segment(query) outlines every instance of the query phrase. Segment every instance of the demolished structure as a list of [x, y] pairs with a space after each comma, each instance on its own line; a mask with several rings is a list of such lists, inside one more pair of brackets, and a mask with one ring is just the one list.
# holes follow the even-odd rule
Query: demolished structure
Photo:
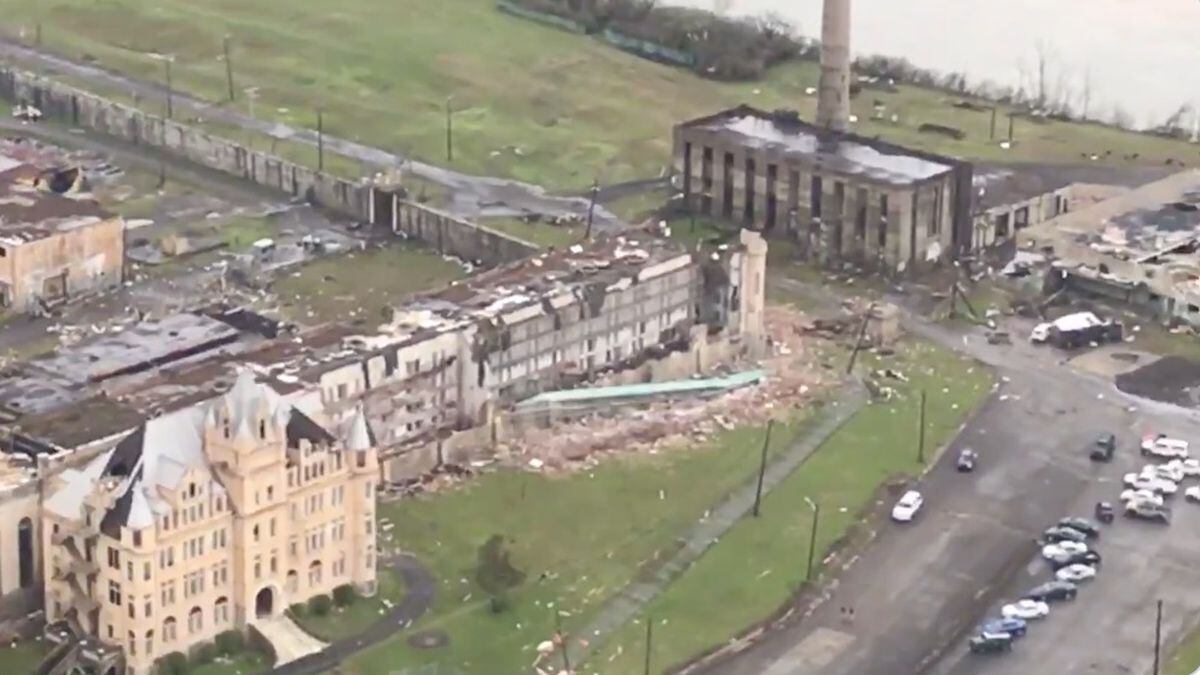
[[[45, 501], [41, 517], [15, 519], [26, 535], [0, 540], [0, 588], [13, 611], [27, 611], [40, 584], [45, 584], [47, 617], [71, 628], [56, 655], [107, 668], [119, 658], [140, 675], [161, 655], [210, 640], [218, 632], [274, 615], [289, 604], [347, 582], [369, 591], [373, 580], [370, 500], [347, 510], [320, 510], [387, 480], [410, 478], [450, 460], [443, 443], [459, 432], [487, 451], [502, 412], [527, 397], [608, 377], [684, 378], [712, 367], [719, 359], [762, 351], [766, 243], [751, 231], [726, 244], [691, 251], [650, 232], [633, 232], [555, 251], [477, 275], [397, 307], [392, 321], [381, 327], [332, 324], [299, 333], [253, 312], [220, 308], [144, 321], [8, 369], [0, 389], [0, 421], [8, 463], [27, 466], [13, 492], [0, 497], [0, 508], [18, 515], [30, 499]], [[212, 536], [230, 538], [214, 551]]]
[[0, 155], [0, 306], [23, 312], [37, 311], [79, 295], [119, 285], [123, 279], [124, 259], [124, 225], [121, 218], [102, 209], [93, 197], [82, 188], [83, 179], [79, 169], [43, 169]]

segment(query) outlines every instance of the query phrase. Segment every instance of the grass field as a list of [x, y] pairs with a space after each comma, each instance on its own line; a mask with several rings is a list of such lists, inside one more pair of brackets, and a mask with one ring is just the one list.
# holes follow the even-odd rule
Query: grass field
[[331, 321], [355, 322], [360, 321], [376, 325], [386, 321], [385, 308], [398, 305], [411, 294], [436, 288], [466, 274], [459, 265], [441, 258], [426, 248], [404, 243], [394, 243], [387, 246], [326, 257], [307, 264], [295, 271], [285, 271], [272, 285], [272, 289], [280, 299], [282, 312], [294, 321], [310, 324]]
[[52, 650], [52, 644], [41, 640], [26, 640], [21, 642], [0, 647], [0, 672], [7, 673], [35, 673], [41, 661]]
[[407, 591], [402, 578], [392, 570], [385, 570], [381, 568], [378, 573], [378, 590], [375, 596], [369, 598], [359, 597], [347, 607], [333, 607], [329, 613], [324, 616], [319, 616], [306, 612], [299, 616], [293, 615], [294, 620], [307, 632], [327, 642], [331, 642], [358, 634], [383, 618], [388, 605], [400, 603]]
[[[490, 0], [344, 0], [333, 6], [319, 0], [276, 3], [223, 0], [0, 0], [5, 30], [30, 42], [39, 23], [44, 47], [155, 81], [163, 80], [163, 65], [146, 53], [173, 53], [175, 85], [213, 101], [227, 98], [221, 38], [230, 36], [239, 108], [249, 109], [243, 87], [259, 88], [255, 116], [311, 127], [320, 108], [328, 132], [439, 163], [444, 162], [445, 106], [452, 96], [456, 168], [475, 173], [514, 177], [558, 188], [582, 189], [595, 177], [605, 184], [656, 175], [669, 161], [670, 128], [679, 121], [744, 101], [766, 109], [793, 107], [810, 116], [816, 103], [803, 92], [817, 80], [814, 63], [792, 63], [773, 69], [761, 83], [720, 83], [628, 55], [592, 39], [500, 14]], [[1081, 154], [1112, 154], [1102, 162], [1122, 162], [1121, 156], [1138, 151], [1142, 163], [1161, 165], [1167, 156], [1193, 163], [1197, 150], [1188, 144], [1080, 124], [1016, 122], [1017, 147], [1005, 151], [989, 135], [990, 113], [953, 108], [946, 93], [903, 87], [895, 94], [867, 90], [853, 102], [860, 132], [955, 155], [996, 160], [1080, 161]], [[919, 133], [916, 127], [925, 122], [954, 126], [968, 133], [963, 142]], [[869, 121], [875, 100], [900, 117], [899, 124]], [[307, 163], [316, 162], [312, 150], [299, 150]], [[998, 135], [1007, 133], [1003, 115]]]
[[269, 664], [265, 656], [256, 652], [247, 650], [231, 658], [219, 657], [219, 659], [205, 665], [193, 667], [188, 670], [188, 675], [253, 675], [259, 673], [267, 672]]
[[[408, 666], [436, 664], [482, 675], [525, 672], [536, 655], [532, 648], [552, 634], [555, 611], [562, 611], [564, 626], [577, 628], [608, 597], [642, 571], [653, 572], [656, 558], [674, 550], [676, 537], [726, 493], [754, 475], [764, 430], [757, 426], [723, 433], [699, 448], [663, 450], [656, 455], [613, 457], [591, 470], [558, 477], [509, 471], [487, 474], [452, 492], [382, 504], [378, 514], [395, 525], [390, 536], [428, 565], [439, 578], [438, 598], [432, 614], [418, 622], [413, 630], [441, 629], [449, 633], [450, 645], [442, 650], [416, 651], [406, 646], [403, 635], [352, 658], [343, 668], [349, 673], [386, 675]], [[480, 546], [496, 533], [509, 538], [514, 564], [527, 575], [525, 583], [512, 593], [510, 610], [493, 615], [472, 577]], [[771, 445], [773, 453], [786, 446], [806, 421], [798, 419], [785, 426], [776, 425]]]
[[821, 505], [816, 561], [859, 520], [859, 513], [873, 506], [879, 485], [890, 478], [918, 473], [922, 466], [916, 462], [918, 391], [924, 387], [928, 393], [927, 445], [934, 448], [950, 440], [967, 414], [982, 401], [991, 388], [992, 377], [978, 365], [932, 345], [918, 343], [906, 345], [896, 357], [866, 356], [863, 369], [894, 367], [910, 376], [910, 383], [898, 384], [899, 396], [888, 402], [867, 406], [836, 432], [810, 459], [764, 500], [762, 518], [744, 520], [730, 531], [646, 609], [636, 624], [629, 624], [585, 667], [586, 672], [613, 675], [639, 672], [644, 656], [645, 615], [654, 620], [653, 672], [657, 673], [729, 638], [742, 629], [770, 615], [805, 579], [812, 514], [806, 498]]
[[1164, 671], [1164, 675], [1191, 675], [1196, 669], [1200, 668], [1200, 628], [1193, 630], [1166, 660]]

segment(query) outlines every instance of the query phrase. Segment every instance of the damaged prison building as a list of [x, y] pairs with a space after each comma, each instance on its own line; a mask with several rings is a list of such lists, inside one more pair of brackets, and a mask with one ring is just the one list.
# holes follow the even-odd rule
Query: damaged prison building
[[[714, 368], [718, 357], [758, 353], [763, 344], [765, 240], [749, 230], [730, 243], [690, 250], [652, 233], [635, 231], [549, 252], [460, 281], [398, 307], [390, 323], [376, 327], [330, 324], [300, 331], [238, 308], [216, 307], [143, 321], [116, 333], [102, 334], [6, 369], [0, 388], [0, 511], [7, 516], [0, 528], [0, 621], [25, 617], [43, 601], [57, 637], [51, 659], [100, 670], [115, 666], [141, 675], [163, 654], [195, 647], [216, 635], [348, 582], [369, 593], [375, 584], [371, 531], [355, 529], [371, 519], [371, 499], [360, 503], [353, 523], [334, 522], [335, 511], [310, 513], [306, 495], [317, 489], [367, 496], [380, 481], [414, 477], [442, 463], [440, 441], [456, 433], [488, 432], [497, 414], [538, 393], [619, 374], [642, 381], [680, 379]], [[177, 596], [159, 606], [154, 617], [128, 616], [116, 599], [145, 586], [139, 571], [132, 583], [125, 578], [126, 562], [158, 568], [172, 541], [196, 529], [231, 532], [229, 545], [206, 553], [225, 572], [194, 603]], [[286, 524], [302, 508], [307, 527], [346, 536], [296, 553], [284, 548], [288, 537], [313, 534]], [[277, 559], [247, 536], [281, 509], [271, 541], [279, 542]], [[86, 551], [121, 557], [119, 569], [93, 563]], [[246, 564], [261, 553], [262, 577]], [[204, 630], [184, 631], [185, 621], [196, 621]], [[121, 595], [109, 594], [109, 581], [122, 585]], [[178, 566], [154, 574], [183, 573]]]
[[674, 131], [674, 165], [688, 209], [755, 230], [785, 234], [796, 240], [804, 257], [829, 265], [849, 263], [880, 270], [895, 271], [924, 267], [968, 250], [972, 244], [972, 165], [956, 159], [912, 150], [857, 135], [811, 125], [792, 111], [767, 111], [741, 106], [679, 124]]
[[35, 312], [80, 295], [119, 285], [123, 278], [124, 252], [124, 223], [119, 216], [106, 212], [84, 188], [83, 177], [78, 169], [43, 169], [0, 155], [0, 306], [23, 312]]

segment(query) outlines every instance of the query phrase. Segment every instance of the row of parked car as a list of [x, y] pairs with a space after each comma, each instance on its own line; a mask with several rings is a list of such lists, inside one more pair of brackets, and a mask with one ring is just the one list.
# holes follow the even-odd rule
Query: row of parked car
[[1095, 578], [1101, 562], [1101, 555], [1090, 548], [1088, 542], [1099, 537], [1100, 531], [1096, 525], [1084, 518], [1067, 517], [1046, 530], [1040, 540], [1042, 557], [1049, 562], [1054, 571], [1054, 578], [1028, 591], [1018, 599], [1002, 606], [999, 617], [984, 622], [975, 636], [970, 639], [969, 647], [972, 652], [982, 654], [1008, 652], [1014, 641], [1025, 635], [1029, 622], [1047, 617], [1054, 602], [1075, 599], [1080, 584]]

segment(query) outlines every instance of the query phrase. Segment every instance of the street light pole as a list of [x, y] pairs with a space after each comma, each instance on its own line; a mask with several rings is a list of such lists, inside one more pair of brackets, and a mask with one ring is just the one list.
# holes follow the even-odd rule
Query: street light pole
[[223, 51], [226, 70], [228, 94], [230, 102], [235, 101], [235, 89], [233, 75], [233, 68], [231, 59], [230, 44], [230, 36], [226, 34], [223, 38]]
[[446, 125], [446, 155], [448, 163], [453, 161], [452, 124], [452, 102], [453, 96], [446, 97], [445, 105]]
[[585, 241], [590, 241], [592, 230], [595, 206], [599, 190], [598, 180], [594, 179], [590, 191], [590, 198], [588, 210], [585, 237]]
[[173, 57], [169, 57], [164, 60], [166, 85], [166, 95], [167, 117], [172, 119], [173, 115], [173, 91], [171, 65], [173, 61]]
[[811, 581], [812, 577], [819, 521], [820, 506], [805, 495], [804, 499], [811, 509], [813, 514], [810, 532], [810, 540], [805, 581]]
[[924, 452], [925, 446], [926, 418], [926, 404], [927, 398], [925, 389], [922, 389], [920, 393], [919, 431], [918, 454], [917, 460], [918, 464], [924, 464], [925, 458]]
[[774, 420], [773, 419], [768, 421], [764, 442], [762, 447], [755, 499], [753, 509], [753, 516], [756, 517], [760, 516], [760, 511], [767, 456]]
[[1161, 634], [1163, 602], [1160, 598], [1157, 602], [1156, 615], [1154, 652], [1153, 671], [1153, 675], [1159, 675], [1160, 671]]

